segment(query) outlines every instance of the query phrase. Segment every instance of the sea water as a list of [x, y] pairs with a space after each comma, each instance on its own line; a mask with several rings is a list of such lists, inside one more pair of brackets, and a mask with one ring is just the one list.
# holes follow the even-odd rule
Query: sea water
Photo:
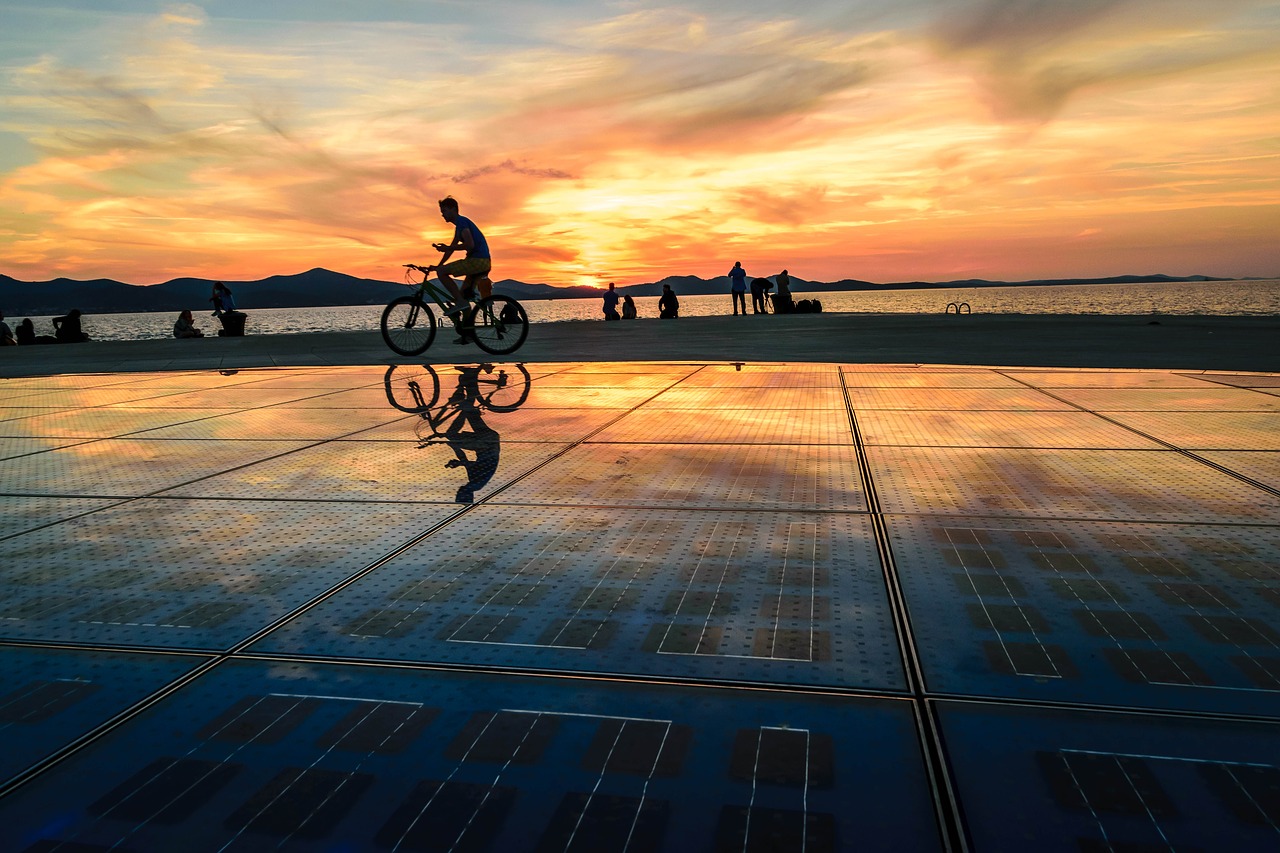
[[[949, 304], [963, 304], [974, 314], [1212, 315], [1223, 316], [1280, 316], [1280, 280], [1254, 281], [1089, 285], [1022, 286], [874, 291], [853, 291], [813, 294], [795, 291], [796, 300], [818, 296], [826, 313], [943, 313]], [[248, 314], [246, 334], [290, 334], [329, 331], [377, 330], [383, 306], [254, 309], [250, 292], [238, 297], [238, 307]], [[94, 340], [139, 340], [171, 337], [176, 312], [83, 315], [82, 327]], [[532, 323], [602, 319], [602, 300], [595, 298], [522, 300]], [[728, 292], [722, 295], [680, 296], [681, 317], [732, 314]], [[658, 316], [657, 296], [634, 298], [640, 318]], [[212, 336], [221, 324], [206, 312], [196, 315], [196, 326]], [[51, 318], [32, 316], [38, 334], [52, 334]], [[9, 316], [6, 321], [14, 328], [22, 316]]]

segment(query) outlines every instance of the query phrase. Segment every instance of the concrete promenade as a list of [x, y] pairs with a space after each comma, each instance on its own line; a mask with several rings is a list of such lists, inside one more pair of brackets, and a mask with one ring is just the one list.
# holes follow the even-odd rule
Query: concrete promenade
[[[1232, 317], [1159, 317], [1156, 326], [1150, 316], [825, 314], [815, 315], [693, 317], [670, 321], [648, 319], [629, 322], [576, 321], [532, 326], [527, 344], [511, 357], [527, 362], [678, 360], [925, 364], [1280, 371], [1280, 318]], [[476, 347], [452, 345], [452, 335], [441, 333], [431, 348], [418, 359], [396, 359], [376, 331], [275, 335], [254, 335], [251, 316], [246, 337], [92, 343], [0, 349], [0, 377], [83, 372], [333, 365], [364, 365], [402, 362], [465, 363], [484, 357]]]
[[377, 332], [47, 346], [0, 350], [0, 825], [0, 851], [727, 851], [1272, 852], [1280, 838], [1280, 361], [1272, 319], [1090, 318], [824, 315], [536, 325], [516, 362], [477, 364], [483, 353], [443, 338], [420, 359], [391, 359]]

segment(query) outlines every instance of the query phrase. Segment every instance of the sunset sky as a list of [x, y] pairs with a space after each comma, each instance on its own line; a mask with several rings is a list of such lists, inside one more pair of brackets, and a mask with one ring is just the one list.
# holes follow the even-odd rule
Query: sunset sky
[[590, 0], [210, 0], [201, 4], [116, 0], [0, 0], [0, 272], [22, 279], [109, 277], [144, 285], [187, 275], [238, 281], [323, 267], [360, 276], [397, 280], [401, 262], [432, 260], [429, 243], [450, 236], [435, 201], [451, 193], [490, 238], [497, 277], [561, 285], [646, 282], [671, 274], [722, 275], [739, 259], [750, 274], [878, 281], [1090, 277], [1134, 272], [1280, 277], [1280, 0], [876, 0], [658, 3]]

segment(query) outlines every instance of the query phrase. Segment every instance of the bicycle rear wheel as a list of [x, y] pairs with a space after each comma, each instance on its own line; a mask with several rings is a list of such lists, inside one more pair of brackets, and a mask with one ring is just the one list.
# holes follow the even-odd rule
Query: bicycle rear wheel
[[468, 316], [469, 331], [476, 343], [483, 350], [492, 354], [504, 354], [512, 352], [521, 346], [527, 337], [529, 325], [527, 315], [518, 301], [507, 296], [495, 295], [481, 300]]
[[430, 346], [436, 334], [436, 324], [434, 314], [418, 295], [394, 298], [385, 308], [381, 318], [380, 328], [384, 340], [393, 351], [401, 355], [412, 356], [420, 354]]

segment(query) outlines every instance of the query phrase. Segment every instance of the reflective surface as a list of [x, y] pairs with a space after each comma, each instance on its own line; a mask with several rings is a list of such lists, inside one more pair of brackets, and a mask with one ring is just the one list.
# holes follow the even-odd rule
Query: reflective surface
[[1280, 836], [1280, 385], [1273, 376], [832, 365], [567, 363], [65, 376], [0, 383], [0, 849], [43, 849], [766, 850], [1270, 849]]

